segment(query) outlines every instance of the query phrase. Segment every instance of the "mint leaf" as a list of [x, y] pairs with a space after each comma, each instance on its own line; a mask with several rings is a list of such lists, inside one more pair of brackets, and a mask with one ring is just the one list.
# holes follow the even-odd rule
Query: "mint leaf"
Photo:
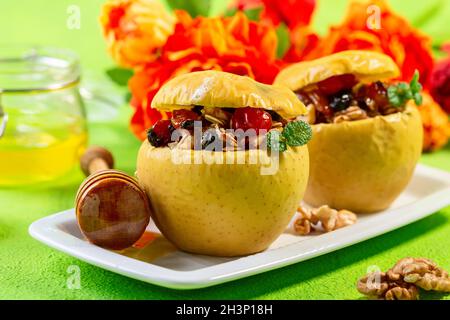
[[301, 146], [307, 144], [311, 140], [312, 136], [312, 131], [311, 126], [307, 123], [303, 121], [293, 121], [286, 124], [282, 134], [286, 141], [289, 146]]
[[277, 41], [278, 39], [277, 48], [277, 57], [281, 59], [281, 57], [282, 59], [288, 50], [290, 45], [290, 34], [289, 30], [286, 25], [287, 24], [281, 23], [280, 24], [276, 29]]
[[420, 93], [421, 93], [423, 87], [422, 86], [419, 81], [419, 72], [416, 70], [412, 79], [409, 85], [411, 91], [412, 97], [416, 105], [419, 106], [422, 104], [422, 97]]
[[422, 90], [422, 86], [419, 81], [419, 72], [416, 70], [410, 83], [410, 87], [412, 92], [414, 93], [419, 92]]
[[284, 138], [281, 133], [277, 130], [272, 130], [267, 133], [266, 137], [267, 145], [268, 148], [274, 151], [283, 152], [287, 150], [287, 147], [286, 142]]
[[129, 80], [133, 75], [133, 71], [131, 70], [118, 67], [113, 67], [115, 68], [108, 69], [106, 72], [107, 76], [115, 83], [120, 86], [127, 86]]
[[388, 98], [391, 104], [395, 107], [401, 107], [405, 105], [408, 100], [412, 99], [412, 95], [411, 90], [409, 84], [408, 84], [404, 82], [400, 82], [400, 83], [389, 86], [387, 92], [388, 90]]
[[176, 9], [181, 9], [185, 10], [193, 17], [199, 16], [203, 16], [208, 17], [210, 12], [212, 0], [166, 0], [167, 4], [169, 5], [171, 9], [175, 10]]
[[412, 98], [417, 106], [421, 105], [422, 101], [421, 90], [422, 92], [422, 86], [419, 82], [419, 72], [416, 70], [412, 79], [409, 84], [404, 82], [397, 83], [392, 85], [388, 87], [388, 98], [391, 105], [395, 107], [402, 107]]
[[416, 105], [417, 106], [418, 106], [422, 105], [423, 99], [422, 95], [419, 93], [417, 93], [413, 95], [413, 99]]

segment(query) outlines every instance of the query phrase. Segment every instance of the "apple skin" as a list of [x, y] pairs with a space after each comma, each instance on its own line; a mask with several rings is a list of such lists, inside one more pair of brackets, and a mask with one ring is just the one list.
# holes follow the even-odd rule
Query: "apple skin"
[[308, 204], [318, 207], [325, 204], [337, 209], [346, 209], [358, 213], [367, 213], [380, 211], [389, 207], [392, 203], [406, 187], [410, 180], [422, 150], [423, 132], [420, 115], [415, 106], [408, 106], [405, 111], [385, 116], [381, 116], [357, 121], [351, 121], [334, 124], [321, 124], [313, 125], [313, 138], [308, 144], [310, 159], [310, 175], [305, 200]]
[[[139, 182], [149, 196], [153, 213], [152, 218], [165, 237], [181, 250], [193, 253], [217, 256], [240, 256], [259, 252], [266, 249], [285, 229], [302, 199], [306, 188], [309, 170], [308, 150], [306, 146], [291, 148], [280, 154], [278, 171], [272, 175], [261, 175], [260, 170], [263, 164], [249, 164], [248, 160], [244, 164], [193, 164], [176, 164], [172, 161], [171, 150], [167, 148], [156, 148], [150, 145], [148, 141], [144, 141], [139, 151], [136, 174]], [[238, 151], [216, 152], [216, 156], [223, 157], [230, 153], [243, 157], [247, 160], [259, 150]], [[212, 155], [212, 151], [179, 150], [179, 152], [190, 155]]]

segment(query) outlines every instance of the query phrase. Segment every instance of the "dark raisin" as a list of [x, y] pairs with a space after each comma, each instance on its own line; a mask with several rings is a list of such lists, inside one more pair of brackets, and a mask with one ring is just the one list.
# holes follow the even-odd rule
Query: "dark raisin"
[[202, 149], [206, 149], [205, 148], [216, 140], [217, 136], [216, 132], [213, 130], [207, 130], [203, 133], [201, 142], [202, 146]]
[[350, 105], [353, 99], [353, 95], [350, 92], [346, 91], [342, 91], [335, 95], [330, 97], [330, 98], [329, 106], [335, 111], [333, 112], [341, 111], [347, 109]]
[[186, 129], [190, 131], [194, 129], [195, 120], [186, 120], [181, 123], [181, 127], [182, 129]]
[[199, 115], [202, 115], [202, 111], [203, 107], [204, 106], [196, 105], [192, 108], [192, 111]]
[[285, 121], [279, 114], [274, 111], [270, 110], [266, 111], [271, 115], [272, 119], [272, 121], [281, 122]]

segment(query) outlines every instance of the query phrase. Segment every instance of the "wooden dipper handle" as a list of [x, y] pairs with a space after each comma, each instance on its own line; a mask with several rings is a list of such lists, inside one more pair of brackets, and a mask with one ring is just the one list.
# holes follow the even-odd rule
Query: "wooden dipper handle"
[[114, 166], [114, 159], [111, 153], [106, 149], [102, 147], [96, 146], [90, 146], [85, 152], [82, 156], [80, 160], [81, 169], [85, 174], [87, 176], [102, 170], [112, 169]]

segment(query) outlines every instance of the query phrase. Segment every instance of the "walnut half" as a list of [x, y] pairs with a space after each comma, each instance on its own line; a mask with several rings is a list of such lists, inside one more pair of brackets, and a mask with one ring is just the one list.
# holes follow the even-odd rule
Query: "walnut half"
[[418, 287], [425, 290], [431, 290], [443, 292], [450, 292], [450, 279], [448, 273], [444, 270], [436, 265], [433, 261], [425, 258], [416, 258], [408, 257], [400, 260], [390, 269], [386, 273], [382, 272], [371, 273], [358, 280], [357, 285], [357, 290], [361, 293], [371, 298], [376, 298], [390, 300], [413, 300], [418, 298]]
[[309, 234], [314, 228], [316, 226], [320, 223], [322, 227], [325, 232], [329, 232], [353, 224], [357, 221], [357, 217], [354, 213], [347, 210], [337, 210], [333, 209], [326, 205], [310, 210], [300, 207], [296, 210], [299, 214], [299, 218], [294, 222], [294, 228], [297, 233], [303, 235]]
[[412, 283], [425, 290], [431, 290], [445, 292], [450, 292], [450, 278], [447, 272], [438, 266], [431, 260], [424, 258], [416, 258], [408, 257], [398, 261], [387, 273], [388, 277], [393, 280], [402, 279], [408, 283]]
[[375, 272], [369, 274], [362, 278], [357, 282], [357, 290], [361, 293], [367, 296], [372, 299], [397, 300], [417, 300], [419, 296], [419, 293], [416, 287], [412, 284], [410, 284], [400, 280], [395, 281], [390, 279], [384, 272]]

